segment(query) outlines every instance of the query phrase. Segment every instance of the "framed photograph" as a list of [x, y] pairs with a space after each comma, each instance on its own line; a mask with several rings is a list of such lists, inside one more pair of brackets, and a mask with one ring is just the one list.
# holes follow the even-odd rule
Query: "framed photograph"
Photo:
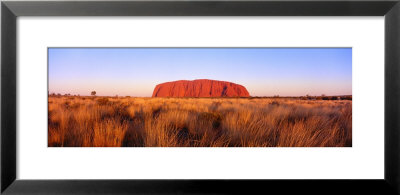
[[340, 194], [366, 193], [399, 194], [399, 123], [397, 119], [399, 102], [399, 46], [400, 6], [397, 0], [378, 1], [360, 0], [338, 1], [277, 1], [273, 0], [251, 1], [1, 1], [1, 192], [7, 194], [142, 194], [146, 193], [221, 194], [277, 193]]
[[352, 48], [208, 48], [204, 47], [192, 48], [157, 48], [145, 47], [143, 48], [48, 48], [48, 147], [55, 147], [352, 147]]

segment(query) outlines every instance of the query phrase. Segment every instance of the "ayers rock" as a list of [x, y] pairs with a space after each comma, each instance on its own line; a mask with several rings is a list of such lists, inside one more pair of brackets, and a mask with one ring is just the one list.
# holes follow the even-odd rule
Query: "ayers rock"
[[244, 86], [230, 82], [213, 80], [204, 79], [192, 80], [194, 81], [186, 80], [182, 80], [163, 83], [157, 85], [154, 90], [152, 97], [249, 97], [249, 94], [247, 90]]

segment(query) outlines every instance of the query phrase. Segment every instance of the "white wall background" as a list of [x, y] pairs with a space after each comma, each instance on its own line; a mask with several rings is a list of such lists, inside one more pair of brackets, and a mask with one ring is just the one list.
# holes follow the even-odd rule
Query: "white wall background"
[[[18, 18], [18, 115], [17, 119], [18, 153], [18, 179], [141, 179], [210, 178], [230, 179], [237, 178], [294, 179], [298, 178], [315, 179], [368, 179], [383, 179], [384, 164], [384, 17], [193, 17], [23, 17]], [[47, 148], [47, 47], [353, 47], [353, 147], [349, 148]]]

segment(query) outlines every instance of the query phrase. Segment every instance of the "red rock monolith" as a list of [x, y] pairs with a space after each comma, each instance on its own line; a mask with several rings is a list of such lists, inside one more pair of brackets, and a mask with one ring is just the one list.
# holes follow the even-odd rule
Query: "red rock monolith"
[[204, 79], [200, 79], [191, 81], [187, 80], [182, 80], [163, 83], [157, 85], [154, 90], [152, 97], [249, 97], [249, 94], [247, 90], [244, 86], [230, 82]]

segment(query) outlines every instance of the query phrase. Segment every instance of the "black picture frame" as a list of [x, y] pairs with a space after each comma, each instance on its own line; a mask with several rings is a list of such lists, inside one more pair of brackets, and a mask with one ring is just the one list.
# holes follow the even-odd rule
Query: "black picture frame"
[[[365, 193], [382, 194], [399, 194], [400, 190], [399, 176], [400, 172], [400, 119], [400, 84], [400, 5], [399, 0], [342, 0], [338, 1], [324, 0], [286, 0], [232, 1], [197, 1], [173, 0], [171, 1], [7, 1], [1, 1], [1, 174], [1, 193], [6, 194], [92, 194], [96, 193], [105, 194], [265, 194], [269, 193], [290, 194], [361, 194]], [[16, 38], [17, 29], [16, 22], [18, 16], [385, 16], [385, 158], [385, 172], [384, 179], [378, 180], [24, 180], [16, 179], [16, 97], [16, 74], [17, 66], [16, 53], [17, 49]]]

